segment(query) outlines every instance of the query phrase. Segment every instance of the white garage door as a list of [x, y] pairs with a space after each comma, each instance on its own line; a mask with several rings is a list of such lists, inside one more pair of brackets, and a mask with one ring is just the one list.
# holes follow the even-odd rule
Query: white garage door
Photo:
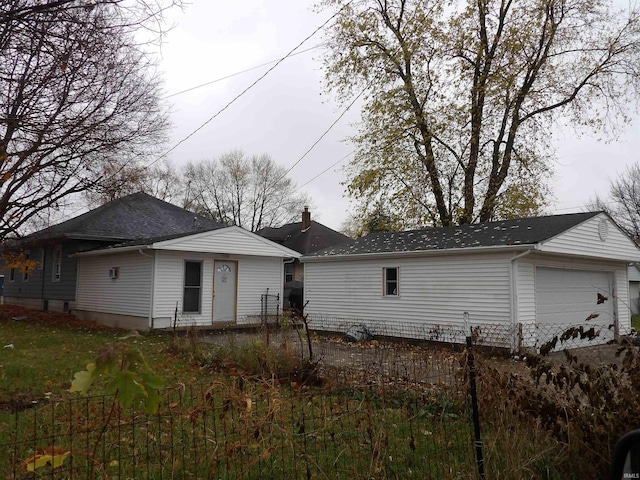
[[[555, 349], [590, 345], [603, 343], [613, 338], [614, 329], [608, 327], [614, 323], [614, 304], [613, 299], [614, 277], [612, 272], [590, 271], [537, 267], [536, 272], [535, 285], [537, 326], [539, 334], [539, 346], [551, 341], [557, 336], [558, 340]], [[599, 332], [599, 336], [594, 340], [589, 340], [591, 326], [595, 332]], [[560, 342], [562, 334], [572, 327], [565, 335], [566, 341]], [[569, 332], [572, 338], [566, 338]], [[582, 325], [582, 332], [578, 329]]]

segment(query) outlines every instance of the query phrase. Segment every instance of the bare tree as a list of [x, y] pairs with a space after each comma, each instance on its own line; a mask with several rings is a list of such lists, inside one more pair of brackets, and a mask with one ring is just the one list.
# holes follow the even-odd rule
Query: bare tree
[[219, 156], [216, 160], [190, 163], [185, 168], [185, 199], [184, 206], [226, 224], [238, 225], [251, 231], [256, 231], [262, 228], [279, 226], [296, 220], [302, 206], [310, 204], [309, 196], [297, 192], [294, 182], [286, 176], [286, 168], [277, 165], [268, 155], [247, 157], [241, 150], [235, 150]]
[[591, 200], [588, 206], [588, 210], [601, 210], [607, 212], [626, 233], [640, 246], [640, 164], [636, 163], [627, 167], [624, 173], [610, 182], [610, 190], [608, 199], [605, 200], [597, 196]]
[[150, 166], [115, 159], [103, 164], [100, 176], [101, 180], [83, 193], [88, 207], [93, 208], [125, 196], [138, 192], [143, 192], [171, 203], [179, 203], [183, 194], [183, 183], [179, 173], [167, 159]]
[[7, 0], [0, 7], [0, 238], [17, 231], [43, 209], [61, 207], [69, 197], [102, 182], [105, 171], [118, 172], [117, 165], [135, 164], [146, 159], [160, 148], [165, 140], [168, 123], [167, 109], [160, 100], [160, 84], [152, 57], [145, 52], [145, 45], [134, 34], [141, 29], [157, 34], [162, 32], [162, 13], [166, 5], [159, 2], [106, 0], [64, 0], [41, 2], [34, 0]]

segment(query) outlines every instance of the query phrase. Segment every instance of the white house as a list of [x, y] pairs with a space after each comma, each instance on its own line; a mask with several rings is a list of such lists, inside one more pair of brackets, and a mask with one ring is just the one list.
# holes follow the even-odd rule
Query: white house
[[343, 332], [352, 324], [362, 324], [376, 334], [443, 341], [462, 342], [469, 331], [465, 325], [466, 316], [477, 342], [513, 348], [532, 347], [549, 349], [604, 342], [630, 330], [629, 286], [626, 268], [630, 262], [640, 261], [640, 251], [605, 213], [595, 212], [533, 218], [403, 232], [372, 234], [346, 244], [324, 250], [301, 258], [305, 268], [305, 310], [313, 328]]
[[630, 307], [632, 316], [640, 313], [640, 264], [636, 263], [631, 263], [628, 268], [629, 285]]
[[241, 228], [233, 226], [192, 234], [184, 234], [142, 241], [134, 241], [106, 248], [73, 254], [78, 259], [78, 271], [75, 315], [82, 318], [120, 327], [142, 329], [165, 328], [173, 326], [198, 325], [255, 323], [265, 307], [263, 294], [272, 296], [268, 308], [273, 309], [276, 295], [282, 298], [284, 271], [283, 258], [298, 258], [300, 254]]

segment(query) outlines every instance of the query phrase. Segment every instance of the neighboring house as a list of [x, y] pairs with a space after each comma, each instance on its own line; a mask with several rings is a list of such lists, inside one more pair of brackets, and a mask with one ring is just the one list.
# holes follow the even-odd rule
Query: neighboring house
[[631, 311], [632, 315], [640, 314], [640, 263], [631, 263], [628, 268], [629, 290], [629, 304]]
[[24, 273], [16, 269], [3, 269], [0, 273], [5, 276], [4, 293], [4, 303], [21, 305], [29, 308], [60, 311], [69, 311], [75, 308], [77, 281], [77, 259], [72, 254], [137, 239], [196, 232], [222, 227], [222, 224], [183, 209], [143, 193], [137, 193], [113, 201], [69, 220], [34, 233], [21, 239], [16, 246], [29, 259], [38, 262], [35, 270]]
[[[469, 330], [465, 324], [466, 316], [478, 342], [512, 348], [575, 345], [585, 341], [591, 326], [597, 335], [596, 342], [603, 342], [630, 331], [628, 263], [640, 261], [640, 250], [604, 212], [552, 216], [402, 232], [372, 234], [349, 243], [304, 256], [306, 309], [312, 328], [344, 332], [352, 324], [362, 324], [377, 334], [444, 341], [463, 342]], [[561, 333], [570, 326], [575, 326], [570, 345], [562, 341]]]
[[275, 311], [275, 300], [265, 312], [264, 295], [282, 295], [284, 271], [283, 259], [299, 257], [298, 253], [236, 226], [232, 226], [199, 233], [129, 242], [102, 249], [74, 254], [73, 258], [78, 261], [78, 286], [74, 314], [81, 318], [121, 327], [141, 329], [166, 328], [175, 325], [220, 325], [248, 323], [259, 323], [261, 314]]
[[[312, 220], [308, 207], [304, 207], [301, 222], [287, 224], [278, 228], [264, 228], [255, 233], [261, 236], [302, 254], [307, 255], [327, 247], [340, 245], [351, 240], [351, 238], [324, 225]], [[303, 305], [302, 293], [304, 282], [304, 269], [299, 259], [293, 259], [285, 260], [284, 307], [291, 307], [290, 296], [294, 304], [299, 307]]]

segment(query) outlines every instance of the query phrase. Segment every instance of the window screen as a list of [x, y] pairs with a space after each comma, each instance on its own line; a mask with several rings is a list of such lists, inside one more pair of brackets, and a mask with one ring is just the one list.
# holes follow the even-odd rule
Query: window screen
[[384, 295], [389, 296], [398, 296], [398, 267], [392, 267], [390, 268], [384, 268]]
[[52, 277], [52, 281], [59, 282], [61, 278], [62, 251], [62, 245], [56, 245], [53, 250], [53, 262]]
[[186, 261], [185, 264], [184, 285], [183, 308], [183, 312], [192, 313], [199, 313], [201, 305], [201, 296], [202, 262]]

